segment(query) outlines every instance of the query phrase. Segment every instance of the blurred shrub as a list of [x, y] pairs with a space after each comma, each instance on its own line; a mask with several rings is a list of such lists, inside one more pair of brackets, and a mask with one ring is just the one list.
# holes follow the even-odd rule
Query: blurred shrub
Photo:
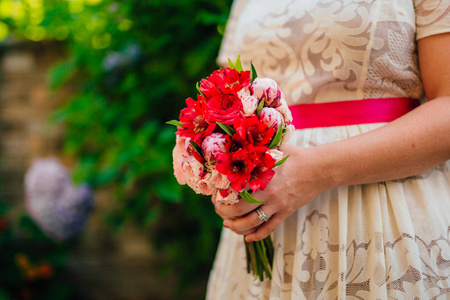
[[[108, 213], [107, 222], [114, 228], [118, 228], [127, 221], [131, 221], [150, 231], [154, 244], [167, 256], [165, 273], [179, 275], [180, 290], [199, 279], [205, 280], [214, 256], [221, 222], [215, 214], [210, 200], [178, 185], [173, 175], [171, 152], [175, 142], [174, 127], [165, 125], [165, 121], [177, 118], [186, 98], [195, 95], [195, 83], [217, 68], [215, 60], [232, 0], [127, 0], [17, 1], [1, 1], [0, 39], [4, 28], [13, 32], [16, 37], [33, 40], [62, 40], [67, 42], [68, 59], [54, 68], [50, 76], [50, 83], [56, 90], [68, 82], [75, 93], [56, 114], [54, 119], [66, 125], [65, 153], [79, 158], [74, 180], [88, 182], [93, 188], [110, 188], [114, 190], [116, 209]], [[3, 31], [5, 38], [9, 32]]]
[[38, 300], [55, 299], [61, 300], [75, 299], [75, 289], [70, 283], [70, 279], [65, 272], [64, 267], [70, 243], [57, 243], [42, 232], [39, 228], [28, 216], [24, 215], [17, 218], [12, 217], [5, 205], [0, 202], [0, 300], [17, 299], [29, 300], [34, 299]]

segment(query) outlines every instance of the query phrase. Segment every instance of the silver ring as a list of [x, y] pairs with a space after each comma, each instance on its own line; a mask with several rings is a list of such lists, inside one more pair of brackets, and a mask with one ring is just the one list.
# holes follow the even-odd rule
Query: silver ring
[[269, 218], [266, 214], [261, 208], [262, 207], [258, 207], [256, 210], [256, 212], [258, 215], [259, 219], [265, 222], [266, 222], [270, 219]]

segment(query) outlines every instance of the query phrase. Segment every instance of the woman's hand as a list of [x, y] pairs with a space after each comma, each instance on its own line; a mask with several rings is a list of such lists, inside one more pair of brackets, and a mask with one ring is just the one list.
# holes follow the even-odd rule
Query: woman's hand
[[215, 203], [216, 212], [224, 219], [223, 225], [238, 234], [246, 235], [246, 242], [262, 240], [268, 236], [289, 216], [299, 208], [313, 200], [318, 195], [330, 187], [325, 172], [321, 174], [317, 155], [313, 148], [303, 148], [296, 146], [285, 146], [282, 150], [285, 155], [291, 154], [285, 163], [275, 169], [276, 173], [267, 187], [264, 191], [258, 191], [252, 194], [254, 198], [265, 203], [261, 208], [270, 219], [266, 222], [260, 220], [255, 210], [261, 204], [253, 204], [242, 200], [238, 203], [233, 205], [226, 205], [222, 203]]

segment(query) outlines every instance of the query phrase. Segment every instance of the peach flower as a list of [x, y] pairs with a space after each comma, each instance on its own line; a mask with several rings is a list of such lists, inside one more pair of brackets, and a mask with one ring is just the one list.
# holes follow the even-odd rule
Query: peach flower
[[182, 167], [181, 167], [185, 157], [189, 156], [186, 147], [187, 138], [177, 136], [176, 139], [176, 144], [173, 150], [173, 162], [174, 174], [179, 184], [183, 185], [186, 184], [186, 181], [184, 173]]
[[215, 188], [222, 189], [226, 189], [230, 186], [230, 182], [227, 178], [227, 176], [222, 174], [215, 169], [214, 169], [211, 174], [211, 176], [210, 180], [212, 184]]
[[202, 177], [203, 176], [204, 168], [203, 164], [202, 164], [193, 156], [188, 156], [184, 158], [184, 160], [181, 165], [183, 171], [185, 175], [186, 181], [189, 186], [189, 182], [192, 182], [196, 184]]
[[216, 190], [212, 184], [211, 180], [211, 173], [206, 173], [194, 186], [194, 187], [191, 186], [196, 193], [199, 194], [208, 195], [212, 195]]
[[258, 106], [259, 102], [258, 98], [250, 94], [250, 90], [247, 88], [245, 88], [238, 92], [238, 97], [240, 98], [243, 105], [244, 117], [248, 117], [252, 116], [255, 112]]
[[[221, 190], [217, 191], [217, 192], [215, 195], [215, 202], [218, 202], [223, 203], [227, 205], [231, 205], [235, 204], [239, 202], [239, 193], [230, 187], [230, 188], [222, 190], [222, 192], [221, 194]], [[223, 193], [227, 195], [226, 196], [222, 196], [222, 194]]]

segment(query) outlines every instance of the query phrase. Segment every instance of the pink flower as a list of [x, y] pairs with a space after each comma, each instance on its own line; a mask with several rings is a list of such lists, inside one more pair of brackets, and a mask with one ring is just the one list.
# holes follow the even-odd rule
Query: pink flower
[[218, 191], [215, 195], [215, 202], [223, 203], [227, 205], [231, 205], [235, 204], [239, 202], [239, 193], [231, 188], [227, 188], [229, 189], [223, 189]]
[[281, 126], [284, 124], [284, 120], [283, 116], [279, 111], [274, 108], [266, 107], [264, 107], [261, 111], [259, 116], [259, 120], [264, 123], [269, 127], [273, 127], [276, 132], [278, 130], [279, 126]]
[[184, 160], [181, 165], [187, 182], [190, 187], [190, 183], [195, 184], [202, 178], [204, 170], [204, 166], [193, 156], [189, 156], [184, 158]]
[[189, 156], [186, 145], [190, 143], [186, 143], [188, 139], [177, 135], [176, 138], [176, 144], [173, 150], [173, 162], [174, 174], [179, 184], [183, 185], [186, 184], [185, 174], [184, 173], [182, 168], [182, 164], [184, 160], [185, 157]]
[[211, 173], [207, 173], [196, 183], [195, 187], [192, 187], [194, 191], [198, 194], [208, 195], [212, 195], [216, 190], [212, 184], [211, 179], [210, 181], [211, 175]]
[[226, 152], [226, 135], [221, 133], [212, 133], [206, 137], [203, 141], [201, 145], [201, 148], [203, 155], [207, 162], [211, 162], [215, 161], [218, 155]]
[[279, 112], [283, 115], [285, 123], [288, 125], [292, 123], [293, 119], [291, 112], [284, 98], [284, 96], [282, 93], [282, 97], [280, 101], [280, 102], [276, 108]]
[[281, 99], [281, 91], [278, 86], [276, 82], [272, 79], [268, 78], [256, 78], [253, 82], [250, 87], [251, 94], [258, 98], [260, 100], [265, 99], [265, 106], [270, 107], [277, 107]]
[[212, 184], [215, 188], [222, 189], [226, 189], [230, 186], [230, 182], [227, 178], [227, 176], [222, 174], [215, 169], [214, 169], [211, 174], [210, 180]]
[[238, 92], [238, 96], [241, 100], [243, 107], [244, 115], [245, 117], [249, 117], [253, 115], [258, 107], [259, 101], [256, 97], [250, 94], [250, 90], [247, 88], [245, 88]]

